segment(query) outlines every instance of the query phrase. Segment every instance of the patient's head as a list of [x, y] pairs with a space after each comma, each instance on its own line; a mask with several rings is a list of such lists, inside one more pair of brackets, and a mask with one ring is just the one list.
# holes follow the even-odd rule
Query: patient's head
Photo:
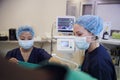
[[65, 80], [65, 77], [67, 73], [68, 69], [67, 67], [62, 65], [52, 63], [48, 63], [50, 64], [44, 65], [42, 66], [37, 68], [37, 70], [44, 70], [45, 72], [49, 72], [47, 73], [51, 76], [51, 80]]

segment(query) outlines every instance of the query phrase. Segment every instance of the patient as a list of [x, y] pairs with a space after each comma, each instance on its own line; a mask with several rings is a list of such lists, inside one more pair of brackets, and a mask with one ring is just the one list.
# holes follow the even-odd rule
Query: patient
[[7, 61], [9, 60], [5, 60], [0, 54], [0, 73], [1, 77], [0, 75], [0, 80], [95, 80], [97, 79], [93, 78], [90, 76], [82, 72], [71, 70], [68, 68], [62, 65], [57, 64], [53, 63], [46, 64], [39, 67], [37, 67], [33, 69], [27, 68], [29, 69], [25, 68], [24, 68], [10, 62]]
[[40, 62], [47, 61], [52, 62], [56, 62], [60, 63], [59, 61], [54, 58], [43, 49], [35, 47], [34, 44], [34, 37], [35, 33], [32, 27], [30, 26], [24, 25], [26, 26], [23, 26], [19, 27], [16, 33], [17, 39], [18, 39], [19, 47], [9, 51], [8, 52], [6, 55], [6, 59], [7, 59], [11, 62], [18, 63], [20, 61], [28, 62], [30, 63], [39, 64]]

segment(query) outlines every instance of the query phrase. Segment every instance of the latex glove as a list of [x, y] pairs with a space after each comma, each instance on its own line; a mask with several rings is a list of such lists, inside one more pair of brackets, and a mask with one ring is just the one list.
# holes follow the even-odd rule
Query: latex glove
[[18, 64], [18, 60], [15, 58], [10, 58], [9, 61], [10, 62]]

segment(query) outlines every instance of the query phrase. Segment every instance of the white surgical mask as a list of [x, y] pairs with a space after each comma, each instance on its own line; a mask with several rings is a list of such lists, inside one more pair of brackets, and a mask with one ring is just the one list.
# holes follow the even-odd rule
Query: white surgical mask
[[33, 46], [34, 42], [33, 38], [32, 40], [21, 40], [19, 39], [18, 41], [20, 46], [24, 49], [26, 49], [26, 50], [31, 48]]
[[85, 50], [89, 48], [90, 43], [89, 43], [86, 41], [87, 37], [75, 37], [75, 43], [78, 49], [83, 50]]

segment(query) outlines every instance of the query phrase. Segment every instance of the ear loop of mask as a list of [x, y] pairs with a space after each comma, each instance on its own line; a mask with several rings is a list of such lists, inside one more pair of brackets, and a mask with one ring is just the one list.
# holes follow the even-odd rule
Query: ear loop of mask
[[99, 43], [100, 41], [98, 36], [93, 36], [90, 43], [95, 43], [94, 47], [95, 45], [95, 48], [99, 47]]
[[93, 36], [92, 38], [91, 36], [91, 40], [90, 43], [95, 42], [99, 42], [99, 37], [97, 36]]
[[[90, 37], [92, 38], [90, 42], [89, 41], [90, 44], [94, 42], [99, 42], [99, 37], [97, 36], [91, 36], [93, 37], [89, 36], [88, 36], [86, 37]], [[80, 52], [83, 57], [85, 54], [85, 50], [79, 50], [79, 54]], [[97, 46], [97, 45], [96, 44], [96, 46]], [[76, 48], [76, 50], [77, 50], [77, 49]]]
[[[99, 37], [97, 36], [92, 36], [94, 37], [90, 37], [92, 38], [90, 42], [88, 43], [99, 42]], [[80, 50], [82, 56], [86, 55], [85, 54], [85, 50]], [[88, 37], [89, 37], [89, 36], [88, 35]], [[96, 46], [97, 46], [97, 45], [96, 44]]]

